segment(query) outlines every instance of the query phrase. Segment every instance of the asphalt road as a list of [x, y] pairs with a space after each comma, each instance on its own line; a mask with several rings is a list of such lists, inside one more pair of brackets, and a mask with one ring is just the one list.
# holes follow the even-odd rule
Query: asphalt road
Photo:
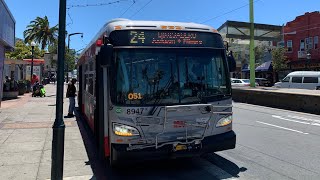
[[237, 147], [231, 150], [209, 154], [203, 157], [199, 158], [173, 160], [155, 161], [136, 164], [117, 171], [112, 170], [101, 162], [94, 161], [94, 153], [91, 153], [91, 164], [97, 179], [150, 179], [154, 180], [167, 179], [189, 180], [240, 179], [300, 179], [309, 179], [320, 180], [320, 117], [315, 115], [264, 107], [238, 103], [234, 103], [234, 129], [237, 134]]

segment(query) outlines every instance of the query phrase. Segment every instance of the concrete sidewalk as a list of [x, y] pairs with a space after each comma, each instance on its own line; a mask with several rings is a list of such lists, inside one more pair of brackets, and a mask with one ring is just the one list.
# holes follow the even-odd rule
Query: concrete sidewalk
[[268, 87], [258, 86], [254, 88], [248, 87], [231, 87], [234, 89], [239, 89], [251, 91], [271, 92], [273, 92], [289, 94], [305, 95], [320, 96], [320, 90], [315, 90], [303, 89], [285, 88]]
[[[50, 179], [51, 175], [51, 161], [52, 139], [52, 126], [55, 119], [55, 109], [56, 85], [49, 84], [45, 86], [47, 92], [47, 96], [43, 98], [37, 97], [32, 98], [28, 95], [19, 102], [16, 102], [12, 105], [0, 109], [0, 180], [14, 179], [33, 180], [37, 179], [41, 180]], [[74, 118], [64, 118], [66, 127], [65, 132], [64, 172], [64, 179], [95, 179], [91, 168], [86, 150], [79, 128], [79, 122]], [[68, 104], [68, 99], [64, 99], [64, 114], [67, 114]]]

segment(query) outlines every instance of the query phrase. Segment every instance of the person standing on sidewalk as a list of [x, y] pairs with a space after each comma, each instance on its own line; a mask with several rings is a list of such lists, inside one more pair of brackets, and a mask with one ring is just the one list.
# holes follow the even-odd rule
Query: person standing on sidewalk
[[69, 97], [69, 104], [68, 117], [74, 117], [74, 113], [73, 115], [75, 109], [75, 105], [76, 89], [75, 84], [77, 80], [74, 77], [68, 84], [67, 92], [66, 95], [68, 99]]

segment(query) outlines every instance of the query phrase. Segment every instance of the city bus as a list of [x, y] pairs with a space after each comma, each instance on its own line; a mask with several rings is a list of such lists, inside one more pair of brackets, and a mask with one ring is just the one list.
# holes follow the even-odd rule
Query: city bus
[[230, 74], [235, 68], [234, 58], [229, 55], [224, 42], [220, 34], [210, 26], [192, 23], [156, 21], [136, 21], [125, 19], [115, 19], [105, 24], [81, 54], [77, 65], [78, 69], [79, 86], [78, 101], [80, 110], [92, 131], [97, 142], [100, 155], [109, 159], [112, 166], [128, 161], [164, 158], [190, 157], [235, 148], [236, 140], [236, 135], [232, 128], [232, 106]]

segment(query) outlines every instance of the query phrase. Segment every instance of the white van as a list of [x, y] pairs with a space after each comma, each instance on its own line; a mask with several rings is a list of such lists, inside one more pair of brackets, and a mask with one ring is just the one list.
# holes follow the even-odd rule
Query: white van
[[306, 89], [310, 89], [314, 90], [315, 89], [319, 89], [320, 85], [320, 72], [318, 71], [298, 71], [290, 73], [280, 82], [275, 83], [274, 87], [285, 88], [291, 88]]

